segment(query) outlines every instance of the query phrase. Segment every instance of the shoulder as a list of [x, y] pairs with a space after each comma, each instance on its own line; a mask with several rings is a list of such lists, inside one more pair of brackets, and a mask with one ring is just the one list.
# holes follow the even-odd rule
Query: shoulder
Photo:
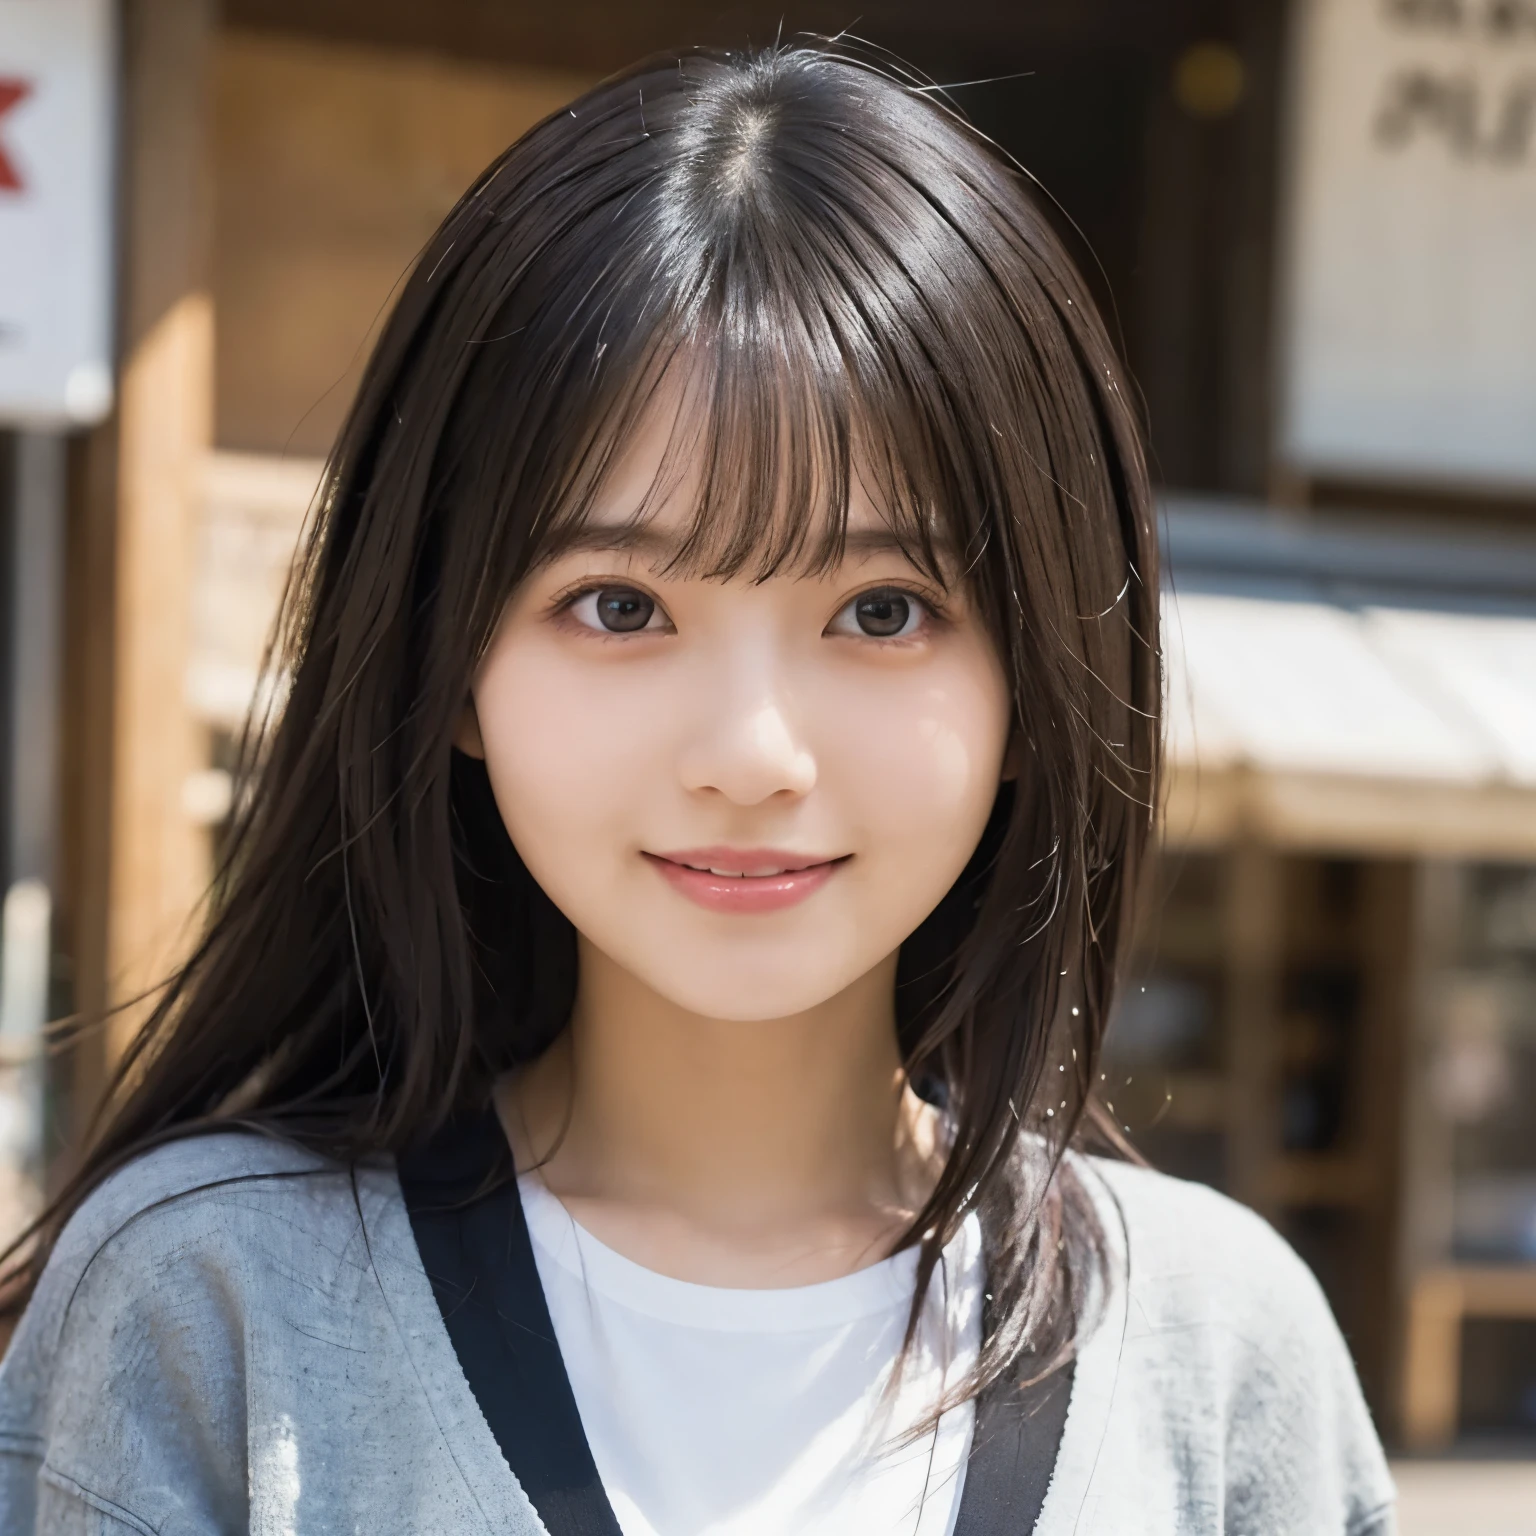
[[59, 1499], [76, 1515], [88, 1504], [134, 1529], [244, 1529], [249, 1393], [310, 1374], [323, 1384], [334, 1379], [353, 1332], [368, 1325], [372, 1257], [367, 1232], [379, 1208], [400, 1197], [390, 1168], [348, 1169], [298, 1148], [252, 1132], [225, 1131], [192, 1135], [141, 1154], [105, 1180], [82, 1202], [62, 1231], [0, 1368], [0, 1530], [54, 1529], [38, 1500]]
[[109, 1176], [86, 1197], [63, 1228], [0, 1369], [0, 1437], [40, 1433], [39, 1421], [61, 1400], [60, 1381], [107, 1370], [150, 1340], [216, 1348], [219, 1335], [241, 1331], [252, 1314], [295, 1288], [312, 1295], [355, 1289], [367, 1263], [363, 1211], [388, 1197], [392, 1176], [378, 1170], [354, 1172], [290, 1144], [252, 1132], [222, 1131], [191, 1136], [146, 1151]]
[[1119, 1222], [1123, 1238], [1121, 1263], [1127, 1295], [1126, 1339], [1182, 1337], [1181, 1359], [1251, 1373], [1265, 1360], [1277, 1371], [1310, 1371], [1321, 1358], [1350, 1362], [1324, 1293], [1309, 1268], [1275, 1228], [1251, 1209], [1210, 1187], [1133, 1165], [1090, 1156], [1080, 1160], [1103, 1216]]
[[1263, 1217], [1211, 1188], [1124, 1163], [1087, 1156], [1077, 1160], [1107, 1227], [1119, 1229], [1110, 1264], [1118, 1269], [1119, 1303], [1110, 1310], [1117, 1337], [1095, 1345], [1117, 1355], [1116, 1410], [1134, 1420], [1141, 1443], [1160, 1445], [1193, 1482], [1180, 1496], [1194, 1498], [1200, 1483], [1228, 1509], [1232, 1529], [1374, 1530], [1394, 1496], [1389, 1472], [1346, 1344], [1317, 1280], [1299, 1255]]
[[1111, 1204], [1123, 1225], [1131, 1293], [1166, 1323], [1187, 1314], [1209, 1325], [1242, 1328], [1255, 1321], [1335, 1329], [1327, 1303], [1312, 1272], [1275, 1228], [1250, 1208], [1208, 1186], [1130, 1164], [1094, 1157], [1080, 1160]]
[[90, 1282], [92, 1271], [104, 1266], [118, 1274], [140, 1262], [160, 1267], [194, 1250], [210, 1255], [224, 1249], [228, 1262], [263, 1262], [279, 1252], [292, 1253], [309, 1241], [336, 1257], [349, 1246], [358, 1228], [359, 1205], [365, 1189], [377, 1199], [377, 1173], [357, 1173], [293, 1144], [254, 1132], [234, 1130], [198, 1134], [167, 1143], [137, 1156], [102, 1182], [80, 1205], [61, 1232], [39, 1288], [39, 1298], [67, 1284], [72, 1290]]

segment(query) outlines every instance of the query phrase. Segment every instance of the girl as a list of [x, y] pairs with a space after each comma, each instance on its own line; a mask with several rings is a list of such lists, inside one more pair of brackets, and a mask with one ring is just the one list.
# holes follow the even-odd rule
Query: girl
[[1346, 1354], [1315, 1283], [1266, 1225], [1218, 1195], [1085, 1150], [1116, 1139], [1091, 1095], [1156, 804], [1160, 686], [1155, 526], [1127, 385], [1085, 291], [1016, 171], [930, 96], [829, 50], [649, 62], [591, 92], [514, 144], [457, 205], [407, 281], [337, 447], [282, 634], [286, 702], [250, 765], [208, 932], [124, 1060], [103, 1128], [12, 1274], [26, 1310], [0, 1376], [0, 1525], [6, 1533], [424, 1532], [581, 1534], [1387, 1532], [1392, 1490]]

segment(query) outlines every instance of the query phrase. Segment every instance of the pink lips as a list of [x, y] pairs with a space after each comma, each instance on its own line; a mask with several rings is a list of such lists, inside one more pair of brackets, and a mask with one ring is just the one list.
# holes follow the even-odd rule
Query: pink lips
[[795, 905], [820, 889], [849, 857], [821, 858], [771, 849], [736, 849], [717, 846], [643, 855], [673, 888], [707, 910], [750, 915], [776, 911]]

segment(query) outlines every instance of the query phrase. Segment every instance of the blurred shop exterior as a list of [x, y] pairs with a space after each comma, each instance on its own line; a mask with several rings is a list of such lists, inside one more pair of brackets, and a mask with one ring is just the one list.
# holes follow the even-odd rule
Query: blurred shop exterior
[[[1215, 1183], [1269, 1215], [1312, 1263], [1344, 1327], [1385, 1435], [1411, 1449], [1492, 1433], [1536, 1448], [1536, 829], [1536, 180], [1536, 0], [1036, 0], [734, 6], [694, 0], [531, 6], [508, 0], [0, 0], [0, 417], [5, 485], [4, 916], [0, 986], [0, 1196], [21, 1210], [46, 1155], [66, 1155], [133, 1012], [40, 1072], [35, 1048], [42, 1019], [132, 998], [184, 944], [228, 801], [231, 746], [260, 683], [262, 648], [324, 456], [399, 276], [460, 191], [504, 144], [605, 72], [660, 46], [855, 29], [920, 68], [1041, 181], [1112, 312], [1146, 403], [1165, 511], [1171, 772], [1158, 893], [1106, 1066], [1117, 1111], [1158, 1165]], [[67, 310], [81, 323], [55, 360], [26, 327]], [[68, 155], [49, 128], [55, 101], [74, 104]], [[69, 230], [103, 255], [64, 272]], [[63, 208], [60, 177], [95, 206]]]

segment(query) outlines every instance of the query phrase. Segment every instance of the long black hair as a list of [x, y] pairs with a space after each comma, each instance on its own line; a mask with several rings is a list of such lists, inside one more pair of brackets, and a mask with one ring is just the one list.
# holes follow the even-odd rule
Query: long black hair
[[483, 768], [450, 745], [469, 683], [511, 591], [580, 527], [596, 489], [665, 381], [685, 380], [691, 407], [671, 457], [701, 489], [680, 560], [706, 576], [764, 575], [836, 559], [855, 474], [921, 565], [957, 561], [1011, 679], [1019, 764], [962, 879], [902, 949], [898, 977], [899, 1043], [912, 1080], [942, 1106], [949, 1153], [936, 1187], [905, 1238], [921, 1247], [914, 1319], [942, 1248], [970, 1208], [982, 1213], [992, 1300], [975, 1391], [1030, 1342], [1047, 1359], [1071, 1349], [1075, 1290], [1100, 1247], [1089, 1203], [1059, 1155], [1094, 1116], [1091, 1091], [1156, 806], [1161, 693], [1155, 527], [1138, 427], [1115, 350], [1026, 177], [924, 88], [820, 45], [745, 54], [693, 53], [651, 60], [600, 85], [519, 139], [465, 193], [416, 262], [383, 331], [331, 460], [273, 653], [282, 706], [249, 732], [237, 808], [203, 937], [125, 1053], [89, 1149], [14, 1265], [11, 1304], [25, 1298], [63, 1221], [109, 1172], [155, 1143], [224, 1123], [255, 1125], [350, 1163], [411, 1144], [456, 1110], [484, 1103], [495, 1075], [536, 1056], [565, 1028], [575, 985], [574, 933], [524, 868], [496, 813]]

